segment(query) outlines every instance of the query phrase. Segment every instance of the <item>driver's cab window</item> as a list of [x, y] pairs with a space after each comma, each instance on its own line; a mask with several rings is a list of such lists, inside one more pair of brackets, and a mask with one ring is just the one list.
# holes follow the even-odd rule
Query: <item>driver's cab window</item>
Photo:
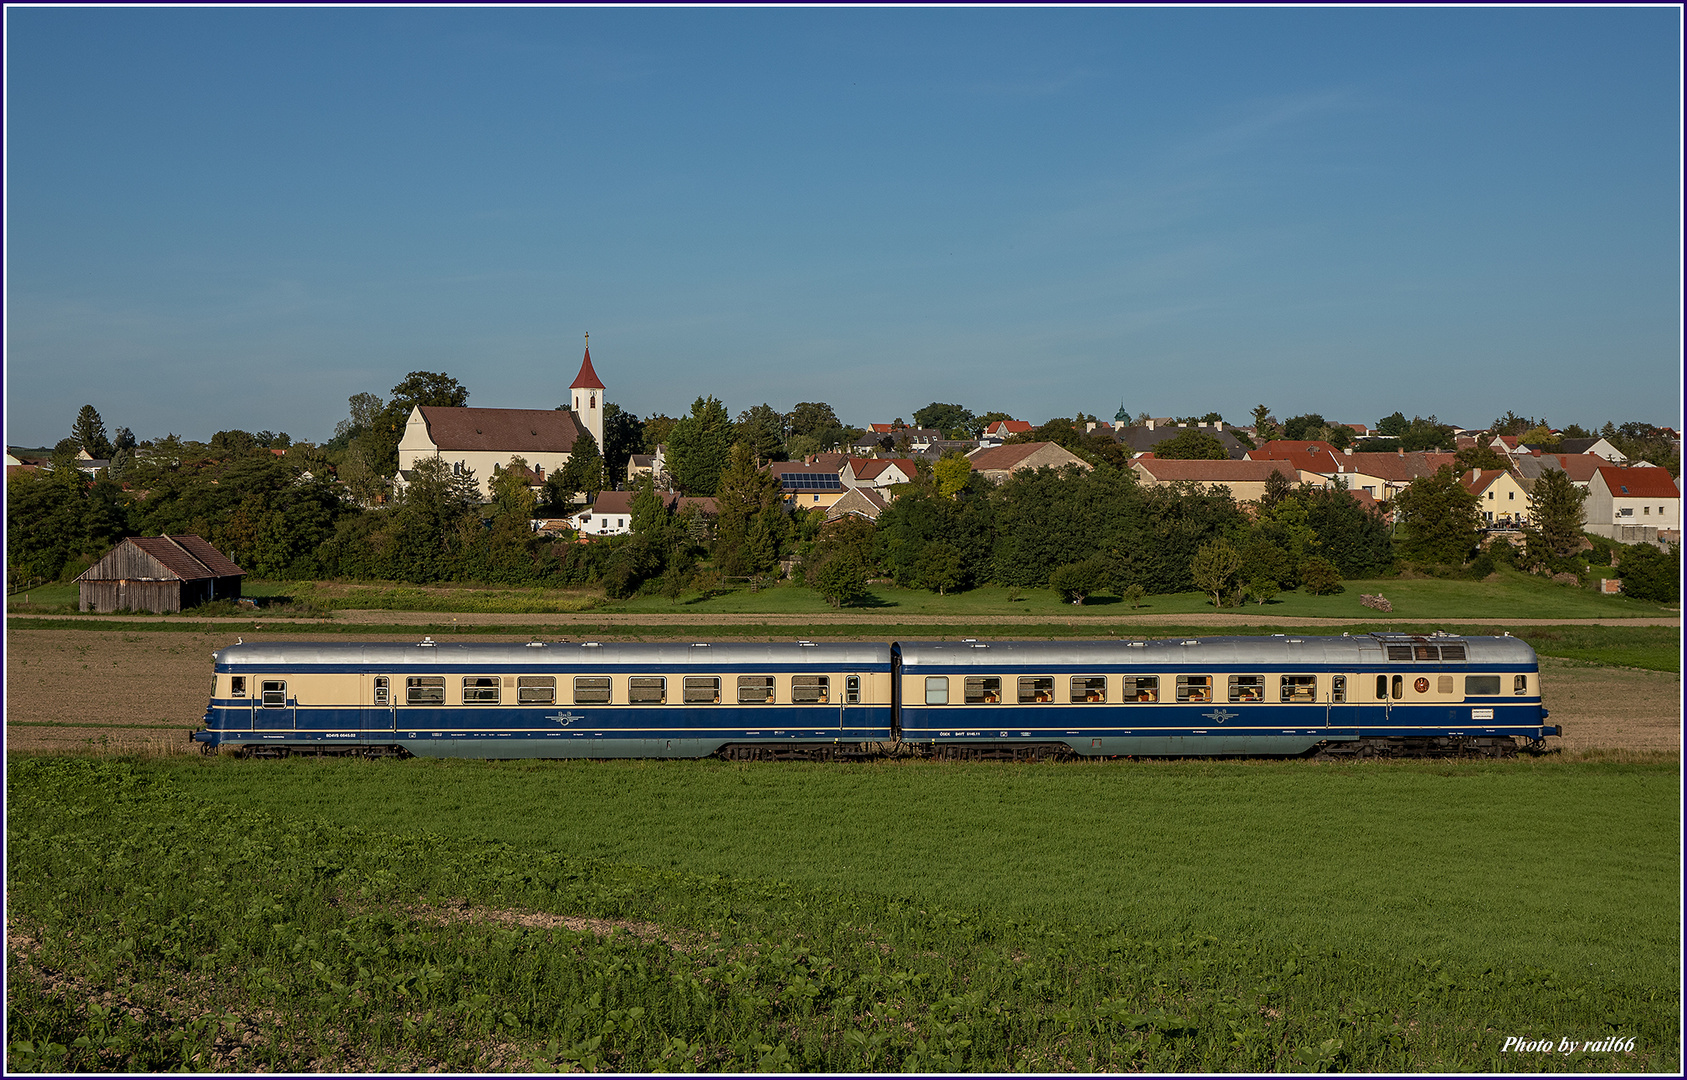
[[388, 677], [377, 677], [374, 682], [374, 704], [379, 705], [388, 705], [390, 698], [390, 685]]

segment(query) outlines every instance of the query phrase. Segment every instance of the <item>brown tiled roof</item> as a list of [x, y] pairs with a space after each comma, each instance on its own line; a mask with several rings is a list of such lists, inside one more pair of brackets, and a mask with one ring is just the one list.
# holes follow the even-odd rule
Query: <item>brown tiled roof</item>
[[1621, 467], [1608, 465], [1598, 469], [1598, 473], [1614, 497], [1680, 498], [1679, 490], [1667, 469], [1656, 467]]
[[817, 471], [841, 472], [845, 462], [850, 459], [849, 455], [839, 452], [826, 452], [811, 456], [809, 463]]
[[[589, 511], [596, 515], [630, 515], [633, 501], [637, 491], [606, 491], [599, 492]], [[705, 513], [711, 514], [716, 513], [716, 499], [709, 497], [696, 497], [682, 496], [672, 493], [658, 493], [669, 510], [676, 513], [695, 506]]]
[[570, 410], [543, 410], [420, 406], [420, 410], [430, 438], [440, 450], [487, 451], [515, 454], [571, 452], [575, 441], [584, 431]]
[[1404, 483], [1422, 476], [1433, 476], [1443, 464], [1453, 464], [1455, 455], [1417, 452], [1403, 454], [1396, 452], [1356, 452], [1338, 456], [1337, 465], [1345, 473], [1355, 472], [1377, 477], [1386, 481]]
[[865, 480], [877, 477], [893, 465], [897, 466], [903, 474], [911, 479], [916, 475], [916, 466], [912, 460], [900, 458], [858, 458], [850, 458], [850, 464], [856, 477]]
[[216, 576], [236, 576], [246, 574], [243, 570], [201, 537], [193, 534], [181, 534], [169, 538], [184, 548]]
[[1033, 442], [1020, 444], [1011, 444], [980, 450], [967, 457], [975, 471], [1011, 471], [1034, 454], [1045, 448], [1054, 447], [1081, 464], [1081, 460], [1053, 442]]
[[1134, 460], [1131, 465], [1161, 481], [1185, 481], [1205, 483], [1264, 482], [1274, 473], [1280, 473], [1292, 481], [1297, 480], [1292, 462], [1277, 460], [1252, 461], [1154, 458], [1145, 456]]
[[1589, 453], [1544, 454], [1540, 457], [1543, 467], [1557, 467], [1566, 473], [1572, 481], [1579, 483], [1589, 483], [1600, 467], [1611, 467], [1611, 463], [1606, 459], [1598, 455]]
[[1500, 477], [1506, 474], [1507, 470], [1474, 470], [1462, 479], [1461, 483], [1471, 492], [1479, 494], [1483, 491]]
[[1027, 433], [1033, 429], [1033, 425], [1029, 421], [1009, 420], [993, 421], [985, 430], [987, 434], [1008, 435]]
[[603, 384], [596, 374], [591, 361], [588, 347], [585, 352], [583, 361], [579, 373], [569, 389], [580, 388], [585, 388], [601, 390], [605, 388]]
[[1297, 442], [1274, 440], [1267, 443], [1257, 450], [1249, 451], [1245, 456], [1249, 461], [1278, 460], [1290, 462], [1296, 469], [1327, 475], [1337, 472], [1340, 457], [1328, 443], [1315, 441]]

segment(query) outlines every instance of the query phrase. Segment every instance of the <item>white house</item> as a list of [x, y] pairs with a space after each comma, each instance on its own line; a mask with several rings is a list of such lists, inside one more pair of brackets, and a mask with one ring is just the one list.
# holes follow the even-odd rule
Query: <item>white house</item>
[[604, 386], [593, 369], [588, 346], [578, 375], [570, 388], [572, 407], [565, 409], [517, 409], [414, 406], [398, 448], [399, 472], [394, 487], [402, 491], [416, 462], [433, 457], [447, 461], [455, 474], [471, 469], [483, 498], [491, 499], [490, 484], [496, 472], [518, 455], [541, 479], [562, 468], [572, 455], [576, 440], [589, 431], [602, 453]]
[[1662, 533], [1672, 533], [1678, 539], [1680, 527], [1680, 492], [1667, 469], [1652, 467], [1630, 467], [1609, 466], [1598, 469], [1590, 484], [1584, 508], [1587, 532], [1626, 542], [1660, 539]]
[[847, 488], [883, 488], [910, 482], [915, 478], [917, 471], [915, 463], [911, 459], [893, 458], [869, 458], [853, 457], [848, 459], [839, 472], [840, 481]]

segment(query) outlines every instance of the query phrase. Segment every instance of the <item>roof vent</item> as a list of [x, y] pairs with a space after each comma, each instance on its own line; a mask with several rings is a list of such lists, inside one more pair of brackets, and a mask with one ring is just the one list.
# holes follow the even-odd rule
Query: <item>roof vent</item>
[[814, 642], [806, 639], [799, 639], [797, 643], [800, 647], [817, 647]]
[[1139, 641], [1132, 641], [1128, 643], [1128, 647], [1136, 647], [1141, 648], [1146, 646], [1146, 641], [1137, 640]]
[[590, 641], [582, 643], [582, 647], [593, 648], [601, 648], [602, 646], [600, 642], [594, 641]]
[[1199, 644], [1199, 639], [1189, 639], [1181, 641], [1181, 644], [1186, 646]]
[[988, 643], [983, 643], [972, 640], [969, 647], [976, 649], [986, 649], [989, 647]]
[[693, 643], [691, 647], [697, 648], [698, 647], [710, 647], [711, 643], [703, 642], [699, 642], [697, 643]]
[[436, 647], [437, 643], [433, 642], [430, 636], [425, 636], [423, 640], [418, 643], [418, 647]]
[[545, 647], [545, 643], [541, 641], [531, 641], [526, 644], [526, 647]]

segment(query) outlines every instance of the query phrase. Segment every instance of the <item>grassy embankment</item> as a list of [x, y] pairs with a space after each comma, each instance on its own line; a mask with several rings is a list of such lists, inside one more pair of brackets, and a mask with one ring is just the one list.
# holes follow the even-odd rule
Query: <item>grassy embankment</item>
[[[617, 1068], [896, 1070], [1676, 1070], [1679, 1065], [1678, 765], [1177, 763], [1058, 767], [899, 765], [747, 768], [716, 763], [110, 762], [18, 758], [9, 766], [9, 1067], [370, 1069]], [[1633, 1035], [1633, 1053], [1504, 1054], [1505, 1037], [1597, 1039]]]
[[[687, 594], [674, 601], [654, 596], [611, 602], [598, 590], [253, 581], [242, 590], [266, 617], [321, 616], [337, 610], [367, 610], [558, 614], [589, 612], [708, 616], [717, 614], [824, 615], [834, 612], [813, 590], [789, 584], [756, 592], [740, 589], [706, 595]], [[1360, 604], [1360, 595], [1382, 593], [1393, 605], [1393, 618], [1412, 621], [1451, 618], [1612, 619], [1679, 614], [1679, 608], [1567, 586], [1508, 570], [1482, 582], [1426, 578], [1396, 578], [1348, 581], [1342, 594], [1315, 597], [1299, 591], [1284, 593], [1269, 603], [1224, 610], [1268, 621], [1277, 618], [1371, 618], [1376, 614]], [[868, 599], [846, 611], [913, 617], [941, 616], [991, 618], [1057, 617], [1126, 619], [1143, 615], [1209, 614], [1214, 610], [1203, 593], [1146, 596], [1135, 608], [1113, 595], [1095, 596], [1079, 607], [1061, 602], [1051, 590], [990, 586], [946, 595], [885, 585], [871, 587]], [[9, 599], [8, 611], [19, 615], [74, 613], [77, 600], [75, 585], [49, 585]], [[182, 619], [240, 613], [233, 604], [220, 603], [180, 614]]]

